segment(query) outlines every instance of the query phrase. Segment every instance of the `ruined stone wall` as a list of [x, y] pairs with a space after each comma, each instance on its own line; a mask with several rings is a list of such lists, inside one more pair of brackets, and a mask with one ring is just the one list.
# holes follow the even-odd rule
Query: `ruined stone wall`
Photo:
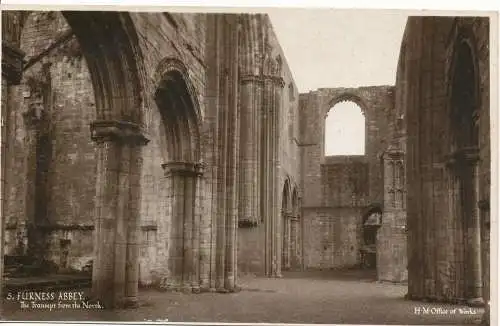
[[[298, 136], [298, 91], [286, 61], [286, 57], [273, 30], [272, 24], [266, 15], [242, 15], [242, 36], [240, 40], [240, 104], [242, 108], [241, 171], [249, 170], [250, 177], [243, 177], [240, 182], [240, 204], [245, 210], [240, 209], [242, 221], [238, 233], [238, 267], [240, 273], [264, 274], [266, 269], [266, 256], [277, 256], [275, 264], [280, 265], [282, 247], [284, 222], [282, 216], [283, 189], [286, 179], [290, 180], [293, 189], [299, 193], [299, 161], [297, 140]], [[275, 158], [269, 158], [276, 167], [275, 173], [262, 165], [262, 155], [268, 149], [261, 144], [263, 137], [268, 137], [277, 143], [273, 148]], [[274, 187], [270, 190], [275, 196], [268, 213], [262, 213], [261, 208], [269, 203], [269, 198], [261, 192], [260, 185], [270, 179], [274, 180]], [[279, 68], [278, 74], [272, 75], [267, 63], [269, 59], [275, 60]], [[265, 129], [271, 118], [275, 109], [276, 119], [270, 131]], [[246, 225], [246, 215], [253, 211], [255, 219], [249, 218], [256, 224]], [[270, 92], [265, 89], [270, 80], [273, 80], [275, 90]], [[274, 232], [266, 222], [272, 219], [274, 224]], [[264, 177], [260, 174], [267, 169], [272, 174]], [[272, 233], [275, 240], [265, 240]], [[253, 154], [242, 152], [249, 149], [253, 150]], [[253, 193], [252, 198], [245, 197], [247, 193]], [[272, 250], [270, 243], [276, 241]], [[265, 136], [269, 132], [276, 136]], [[273, 249], [276, 254], [270, 254]]]
[[399, 282], [406, 282], [408, 277], [407, 265], [406, 202], [407, 198], [406, 179], [406, 129], [405, 118], [407, 98], [409, 91], [406, 78], [406, 69], [411, 63], [407, 62], [406, 50], [407, 46], [406, 42], [403, 38], [400, 50], [396, 80], [395, 97], [395, 109], [391, 118], [393, 126], [388, 145], [382, 156], [383, 166], [384, 190], [383, 212], [382, 223], [377, 232], [377, 269], [378, 279], [382, 281]]
[[[154, 97], [160, 78], [158, 71], [161, 62], [167, 59], [176, 59], [183, 63], [188, 69], [190, 80], [195, 89], [202, 116], [204, 112], [205, 74], [204, 62], [205, 36], [205, 17], [201, 14], [160, 13], [156, 14], [138, 13], [132, 15], [137, 31], [141, 48], [145, 54], [144, 59], [147, 75], [151, 77], [151, 82], [146, 85], [146, 92], [147, 113], [144, 124], [147, 131], [147, 136], [150, 141], [143, 149], [142, 191], [141, 210], [141, 226], [142, 240], [140, 260], [140, 279], [142, 284], [149, 285], [154, 283], [158, 284], [168, 273], [167, 259], [169, 246], [171, 242], [172, 208], [170, 204], [173, 193], [161, 164], [168, 163], [170, 156], [167, 149], [167, 141], [163, 121], [156, 103]], [[203, 203], [206, 207], [210, 202]]]
[[[482, 200], [489, 202], [490, 181], [489, 104], [489, 18], [411, 17], [408, 21], [405, 34], [406, 52], [406, 69], [405, 80], [409, 90], [406, 94], [407, 109], [406, 113], [407, 127], [408, 245], [409, 297], [449, 301], [459, 301], [474, 299], [478, 296], [477, 282], [482, 280], [477, 272], [482, 270], [485, 288], [489, 287], [488, 260], [481, 256], [485, 265], [481, 269], [478, 259], [482, 252], [489, 252], [484, 242], [478, 248], [477, 227], [472, 225], [478, 217], [481, 230], [486, 227], [483, 222], [488, 211], [482, 211], [478, 202]], [[464, 132], [452, 120], [452, 75], [459, 65], [455, 65], [457, 49], [463, 40], [472, 48], [474, 77], [466, 79], [474, 84], [478, 118], [478, 152], [476, 190], [466, 197], [460, 196], [460, 191], [472, 191], [470, 186], [459, 186], [458, 175], [465, 170], [456, 169], [456, 163], [464, 158], [453, 151], [456, 146], [454, 138]], [[464, 213], [464, 204], [471, 208], [471, 213]], [[468, 202], [461, 202], [460, 198], [467, 198]], [[465, 158], [475, 160], [474, 155]]]
[[[51, 231], [64, 246], [64, 255], [81, 254], [88, 249], [86, 240], [97, 246], [93, 272], [93, 294], [111, 305], [120, 304], [121, 297], [136, 298], [138, 274], [142, 284], [154, 284], [177, 290], [198, 291], [212, 289], [231, 291], [235, 289], [236, 255], [236, 228], [238, 216], [238, 191], [241, 116], [237, 107], [239, 83], [238, 62], [238, 15], [92, 12], [63, 12], [78, 38], [89, 70], [86, 74], [83, 58], [77, 56], [76, 67], [64, 66], [64, 72], [55, 69], [68, 62], [58, 59], [50, 66], [51, 56], [74, 51], [73, 47], [65, 48], [58, 44], [46, 55], [36, 71], [40, 79], [27, 78], [9, 107], [14, 114], [8, 119], [11, 140], [21, 139], [22, 147], [13, 149], [7, 160], [20, 169], [13, 173], [5, 192], [17, 198], [7, 199], [12, 208], [28, 225], [29, 246], [37, 253], [24, 250], [15, 254], [36, 254], [61, 261], [61, 251], [50, 247], [52, 239], [41, 237], [50, 244], [41, 246], [36, 235], [43, 229], [64, 229], [63, 234]], [[279, 61], [270, 50], [267, 62], [265, 109], [274, 112], [267, 125], [277, 132], [283, 81], [280, 75]], [[268, 149], [270, 196], [277, 203], [277, 143]], [[67, 207], [78, 209], [87, 204], [85, 198], [76, 204], [69, 186], [79, 189], [79, 193], [93, 197], [95, 207], [85, 209], [92, 224]], [[59, 104], [53, 94], [59, 88], [67, 88], [64, 104], [70, 108], [53, 118], [50, 110]], [[8, 29], [13, 33], [21, 29], [27, 14], [16, 12], [2, 23], [18, 28]], [[58, 39], [68, 40], [72, 34], [57, 34], [58, 26], [31, 28]], [[272, 204], [262, 218], [275, 228], [277, 204]], [[95, 87], [95, 116], [82, 107], [93, 104], [90, 84]], [[43, 150], [36, 151], [40, 130], [46, 132]], [[34, 35], [40, 42], [40, 52], [51, 42], [43, 35]], [[86, 25], [104, 32], [95, 39], [87, 33]], [[274, 266], [278, 250], [273, 233], [268, 230], [265, 236], [273, 238]], [[84, 241], [66, 231], [88, 232]], [[20, 118], [38, 128], [18, 128]], [[43, 206], [48, 213], [40, 217], [36, 209]], [[92, 167], [95, 180], [85, 177]], [[36, 156], [46, 158], [41, 169]], [[279, 140], [269, 129], [268, 139]], [[56, 163], [58, 180], [51, 174]], [[31, 88], [27, 96], [23, 87], [29, 84]], [[54, 21], [65, 22], [58, 13]], [[78, 165], [72, 173], [68, 172], [72, 164]], [[21, 243], [27, 238], [21, 229]], [[73, 162], [83, 154], [86, 159]], [[22, 164], [16, 164], [17, 154]], [[98, 235], [95, 242], [90, 234]], [[27, 23], [26, 33], [32, 31]], [[32, 179], [38, 180], [34, 189]], [[272, 268], [269, 260], [265, 268]], [[8, 65], [2, 59], [2, 68]], [[90, 154], [94, 150], [94, 163]], [[89, 141], [90, 135], [96, 142]]]
[[359, 253], [362, 243], [362, 214], [368, 198], [368, 190], [365, 186], [368, 182], [368, 166], [363, 156], [334, 156], [326, 158], [327, 163], [321, 166], [321, 187], [323, 195], [322, 201], [319, 206], [304, 206], [304, 229], [305, 241], [304, 245], [306, 266], [310, 268], [332, 268], [353, 266], [359, 263]]
[[[301, 185], [304, 192], [303, 203], [305, 225], [318, 225], [318, 214], [314, 208], [320, 211], [326, 207], [338, 207], [329, 209], [332, 215], [330, 220], [339, 213], [334, 210], [345, 211], [350, 208], [351, 220], [358, 225], [350, 229], [361, 229], [361, 216], [354, 215], [362, 212], [369, 204], [382, 204], [384, 195], [383, 165], [380, 156], [387, 146], [394, 129], [394, 101], [393, 86], [373, 86], [373, 87], [321, 89], [300, 95], [300, 128], [299, 145], [301, 149]], [[363, 111], [365, 118], [365, 155], [357, 157], [325, 157], [324, 150], [325, 119], [328, 112], [335, 104], [344, 101], [351, 101], [357, 104]], [[321, 246], [306, 246], [304, 256], [320, 257], [325, 249]], [[315, 229], [306, 227], [304, 231], [305, 243], [310, 243], [309, 237], [316, 237]], [[357, 242], [352, 244], [356, 252], [353, 257], [359, 257], [358, 253], [361, 243], [360, 236], [353, 237]], [[328, 260], [331, 267], [341, 267], [346, 260]], [[354, 258], [348, 261], [350, 266], [360, 262]], [[344, 160], [342, 169], [337, 169], [339, 160]], [[344, 254], [351, 255], [351, 246]], [[351, 189], [345, 185], [355, 185], [355, 189]], [[365, 172], [354, 171], [357, 167]], [[317, 267], [319, 263], [315, 264], [307, 267]], [[325, 241], [335, 242], [334, 238]], [[333, 246], [341, 247], [340, 243]]]
[[[79, 269], [91, 258], [92, 252], [93, 200], [95, 193], [95, 172], [94, 149], [90, 139], [89, 123], [95, 114], [94, 99], [89, 73], [76, 40], [72, 36], [42, 60], [29, 68], [24, 75], [22, 83], [15, 91], [13, 102], [19, 106], [13, 109], [9, 120], [11, 133], [9, 138], [14, 169], [8, 172], [9, 183], [6, 222], [6, 254], [26, 253], [18, 245], [22, 233], [26, 237], [26, 226], [34, 218], [47, 235], [45, 244], [46, 258], [57, 263], [67, 259], [67, 266]], [[57, 13], [45, 13], [38, 12], [30, 14], [21, 33], [21, 48], [26, 54], [28, 60], [44, 50], [69, 29], [63, 17]], [[43, 183], [36, 185], [36, 152], [46, 157], [47, 165], [39, 178], [46, 179]], [[30, 106], [38, 104], [43, 107], [44, 118], [30, 116]], [[73, 243], [69, 252], [61, 246], [60, 240], [69, 240]], [[44, 148], [36, 140], [43, 136], [47, 137]], [[44, 203], [44, 207], [35, 206], [36, 201]]]
[[[24, 114], [39, 95], [39, 86], [49, 78], [51, 89], [44, 106], [48, 114], [46, 126], [43, 127], [50, 139], [50, 162], [45, 189], [47, 204], [47, 228], [48, 236], [45, 251], [46, 258], [60, 265], [62, 252], [60, 240], [64, 239], [71, 240], [70, 247], [63, 250], [69, 251], [69, 266], [79, 269], [93, 257], [93, 228], [96, 169], [95, 146], [90, 134], [90, 123], [95, 120], [95, 101], [89, 72], [75, 36], [57, 46], [40, 62], [29, 68], [24, 75], [23, 83], [15, 91], [10, 119], [11, 133], [9, 139], [13, 155], [10, 159], [15, 167], [8, 175], [10, 186], [7, 190], [6, 239], [6, 254], [27, 253], [18, 249], [19, 238], [26, 238], [28, 216], [35, 214], [32, 181], [36, 168], [33, 161], [36, 150], [33, 127], [27, 126]], [[144, 123], [151, 143], [145, 147], [142, 180], [141, 226], [142, 233], [141, 270], [142, 283], [151, 283], [158, 274], [165, 273], [170, 224], [169, 215], [167, 182], [161, 165], [167, 161], [165, 135], [158, 109], [153, 99], [155, 83], [151, 82], [146, 92], [148, 115]], [[183, 14], [162, 15], [138, 14], [134, 16], [144, 53], [148, 53], [146, 60], [147, 74], [154, 77], [160, 61], [167, 57], [177, 58], [190, 68], [190, 73], [203, 114], [204, 74], [203, 61], [204, 51], [204, 16], [195, 14]], [[62, 15], [57, 12], [34, 12], [29, 15], [22, 31], [21, 44], [28, 59], [40, 53], [70, 29]], [[41, 69], [44, 65], [49, 68], [48, 72]]]

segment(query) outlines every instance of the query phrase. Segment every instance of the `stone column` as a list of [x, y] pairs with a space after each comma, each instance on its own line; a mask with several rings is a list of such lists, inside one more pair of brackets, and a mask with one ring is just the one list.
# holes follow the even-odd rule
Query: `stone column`
[[137, 307], [139, 268], [140, 232], [140, 208], [141, 196], [140, 187], [142, 164], [143, 162], [141, 148], [135, 148], [130, 151], [130, 173], [129, 177], [130, 181], [130, 188], [128, 210], [129, 210], [127, 226], [126, 272], [125, 277], [126, 286], [125, 293], [125, 305], [131, 307]]
[[[131, 122], [108, 120], [106, 121], [96, 121], [91, 124], [91, 136], [97, 145], [97, 167], [95, 217], [95, 241], [94, 246], [95, 256], [93, 264], [92, 283], [92, 297], [102, 303], [107, 308], [120, 307], [134, 302], [138, 283], [136, 268], [138, 264], [135, 243], [128, 244], [129, 239], [136, 243], [134, 237], [138, 230], [129, 230], [130, 226], [137, 228], [139, 216], [137, 207], [130, 208], [130, 204], [137, 205], [140, 194], [140, 185], [131, 183], [131, 175], [139, 174], [139, 171], [132, 171], [131, 168], [138, 169], [137, 164], [131, 160], [138, 156], [143, 145], [147, 144], [148, 140], [143, 136], [139, 127]], [[127, 266], [133, 266], [132, 271], [126, 272]]]
[[232, 292], [236, 289], [237, 265], [237, 236], [239, 197], [239, 188], [240, 152], [240, 112], [238, 108], [239, 81], [238, 66], [238, 35], [240, 26], [237, 17], [227, 17], [226, 24], [224, 31], [224, 57], [227, 62], [227, 68], [228, 73], [226, 81], [227, 92], [228, 124], [227, 129], [228, 133], [227, 138], [228, 150], [227, 163], [227, 197], [228, 195], [226, 226], [227, 226], [226, 245], [226, 249], [225, 289]]
[[282, 100], [282, 95], [284, 84], [283, 78], [279, 77], [281, 74], [281, 68], [276, 69], [274, 76], [271, 79], [273, 88], [272, 101], [272, 111], [271, 109], [272, 118], [270, 130], [271, 138], [271, 189], [273, 189], [272, 205], [273, 219], [273, 267], [274, 265], [273, 277], [282, 277], [281, 268], [282, 264], [281, 263], [282, 237], [280, 230], [281, 220], [279, 217], [280, 207], [278, 201], [280, 197], [279, 194], [282, 190], [279, 181], [279, 169], [280, 119]]
[[199, 292], [200, 286], [199, 244], [201, 211], [198, 182], [201, 177], [202, 169], [201, 165], [189, 162], [170, 162], [162, 165], [166, 176], [172, 185], [171, 189], [172, 193], [172, 227], [170, 235], [169, 252], [169, 275], [166, 286], [168, 290], [187, 292]]
[[481, 215], [481, 223], [482, 237], [481, 241], [482, 251], [482, 257], [483, 283], [483, 300], [485, 304], [485, 311], [483, 315], [481, 324], [486, 325], [490, 325], [490, 256], [490, 204], [489, 199], [484, 199], [478, 202], [478, 207], [480, 211]]
[[18, 248], [21, 250], [20, 254], [27, 254], [40, 259], [42, 245], [38, 241], [39, 235], [36, 227], [37, 201], [37, 158], [39, 154], [38, 141], [42, 127], [44, 111], [42, 105], [42, 99], [37, 96], [35, 99], [28, 104], [28, 109], [23, 114], [24, 122], [26, 130], [25, 144], [27, 152], [26, 156], [25, 213], [25, 221], [27, 229], [28, 239], [28, 248]]
[[[11, 35], [6, 28], [2, 34], [2, 43], [2, 86], [1, 109], [1, 152], [0, 199], [0, 274], [0, 298], [3, 298], [3, 291], [4, 252], [6, 216], [6, 198], [7, 190], [10, 186], [6, 175], [12, 168], [10, 158], [12, 154], [10, 150], [9, 141], [8, 137], [10, 134], [11, 123], [10, 118], [12, 110], [11, 96], [10, 91], [12, 86], [21, 84], [22, 75], [24, 52], [20, 50], [19, 46], [8, 41], [9, 34], [12, 36], [17, 35], [13, 32]], [[3, 27], [8, 27], [11, 20], [7, 15], [2, 15], [2, 23]], [[0, 301], [0, 318], [3, 316], [1, 300]]]
[[239, 86], [238, 67], [238, 42], [239, 24], [237, 15], [228, 15], [218, 14], [209, 18], [209, 25], [213, 32], [214, 50], [217, 54], [210, 71], [209, 78], [219, 86], [214, 91], [213, 98], [217, 112], [217, 145], [214, 149], [217, 154], [216, 162], [217, 166], [217, 181], [214, 186], [217, 195], [215, 212], [217, 217], [211, 227], [216, 228], [215, 237], [215, 276], [214, 285], [217, 291], [224, 292], [236, 290], [237, 260], [237, 234], [236, 230], [238, 221], [239, 177], [240, 148], [240, 117], [238, 105], [238, 90]]
[[274, 225], [276, 216], [273, 212], [274, 206], [274, 194], [276, 190], [273, 187], [273, 179], [274, 177], [272, 165], [273, 153], [272, 146], [273, 142], [272, 137], [273, 107], [272, 97], [273, 95], [273, 84], [269, 80], [265, 80], [263, 94], [263, 100], [262, 143], [262, 183], [261, 187], [262, 209], [262, 214], [265, 225], [265, 275], [272, 276], [275, 269], [274, 236]]
[[162, 165], [165, 172], [165, 176], [170, 184], [170, 188], [172, 204], [171, 205], [172, 209], [171, 222], [170, 239], [168, 247], [168, 263], [169, 275], [165, 285], [167, 290], [179, 291], [182, 290], [183, 265], [184, 247], [183, 234], [185, 215], [185, 178], [188, 171], [189, 167], [181, 162], [170, 162]]
[[[447, 175], [449, 194], [448, 201], [449, 199], [448, 212], [449, 219], [448, 228], [446, 229], [447, 235], [449, 240], [447, 244], [450, 251], [449, 258], [453, 263], [452, 268], [461, 276], [459, 267], [460, 263], [459, 259], [462, 246], [457, 243], [456, 239], [462, 236], [462, 231], [459, 205], [460, 203], [460, 186], [458, 177], [456, 173], [453, 159], [447, 161], [446, 165], [447, 169]], [[459, 284], [458, 280], [450, 279], [452, 291], [452, 295], [457, 296], [459, 292]]]
[[[192, 258], [194, 267], [192, 285], [191, 283], [192, 291], [198, 293], [203, 289], [209, 287], [209, 277], [208, 273], [210, 265], [208, 248], [201, 248], [202, 236], [207, 231], [203, 229], [202, 219], [207, 218], [203, 213], [204, 184], [203, 176], [205, 171], [206, 165], [205, 163], [195, 163], [194, 193], [194, 204], [193, 239], [193, 254]], [[202, 271], [207, 271], [202, 273]]]
[[265, 271], [266, 275], [274, 277], [281, 277], [281, 247], [282, 247], [280, 231], [281, 220], [280, 215], [280, 205], [278, 205], [279, 194], [282, 190], [278, 185], [278, 166], [279, 162], [278, 158], [279, 144], [279, 116], [281, 108], [281, 100], [284, 84], [283, 78], [279, 77], [280, 71], [273, 68], [268, 72], [273, 74], [261, 76], [264, 82], [263, 91], [263, 108], [262, 133], [262, 178], [261, 191], [262, 205], [261, 209], [265, 224]]
[[474, 148], [469, 148], [464, 153], [464, 159], [465, 167], [464, 172], [468, 175], [463, 177], [470, 180], [464, 180], [462, 186], [463, 191], [467, 191], [468, 194], [463, 194], [464, 205], [468, 216], [467, 226], [468, 239], [467, 258], [467, 272], [468, 303], [474, 305], [483, 305], [482, 283], [481, 244], [481, 223], [479, 211], [477, 204], [479, 200], [479, 188], [478, 165], [479, 156], [478, 155], [478, 150]]
[[[261, 220], [264, 224], [264, 251], [262, 256], [264, 263], [264, 273], [267, 277], [271, 274], [270, 261], [269, 257], [270, 255], [270, 239], [271, 233], [269, 221], [270, 220], [269, 211], [269, 168], [268, 159], [269, 151], [268, 118], [269, 114], [266, 107], [262, 104], [261, 115], [260, 150], [261, 148], [260, 157], [260, 181], [259, 185], [260, 189], [260, 212]], [[263, 98], [268, 93], [264, 91]]]
[[281, 230], [282, 234], [282, 269], [287, 269], [289, 265], [290, 250], [288, 238], [289, 232], [288, 228], [289, 214], [282, 210], [281, 212], [282, 226]]
[[298, 256], [299, 258], [298, 251], [298, 237], [299, 239], [298, 232], [299, 228], [297, 227], [298, 223], [298, 216], [291, 216], [290, 231], [290, 243], [291, 251], [290, 268], [296, 269], [298, 267], [299, 263]]
[[257, 76], [240, 76], [240, 110], [241, 120], [246, 122], [241, 125], [240, 132], [240, 152], [239, 195], [239, 210], [238, 219], [242, 222], [253, 225], [259, 224], [259, 210], [258, 185], [260, 169], [259, 168], [259, 140], [260, 142], [259, 133], [261, 122], [259, 118], [260, 106], [262, 99], [261, 95], [262, 87], [262, 83]]

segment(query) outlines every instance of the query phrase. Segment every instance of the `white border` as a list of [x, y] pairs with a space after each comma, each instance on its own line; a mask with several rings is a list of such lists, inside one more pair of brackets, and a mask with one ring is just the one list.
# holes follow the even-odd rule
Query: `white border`
[[[451, 14], [451, 10], [456, 15], [471, 15], [473, 12], [462, 12], [466, 10], [496, 15], [496, 24], [492, 24], [491, 28], [496, 27], [496, 31], [490, 31], [491, 56], [490, 73], [492, 90], [490, 94], [491, 108], [491, 171], [492, 175], [491, 222], [492, 229], [491, 238], [491, 295], [494, 305], [491, 306], [491, 326], [498, 322], [498, 273], [500, 266], [498, 258], [499, 237], [498, 204], [500, 200], [499, 192], [500, 176], [498, 172], [499, 162], [499, 155], [498, 140], [500, 136], [498, 130], [499, 123], [498, 102], [499, 81], [498, 76], [498, 37], [499, 33], [498, 14], [500, 7], [500, 0], [485, 0], [481, 1], [459, 0], [441, 2], [434, 0], [414, 0], [409, 2], [389, 0], [372, 1], [368, 0], [350, 0], [344, 1], [334, 0], [241, 0], [237, 2], [233, 0], [207, 0], [203, 1], [185, 0], [149, 0], [145, 1], [135, 0], [113, 0], [109, 1], [95, 0], [80, 0], [76, 3], [70, 0], [1, 0], [0, 9], [36, 9], [57, 9], [66, 9], [117, 10], [164, 10], [168, 7], [179, 6], [175, 11], [242, 11], [255, 11], [259, 8], [277, 8], [281, 7], [306, 8], [366, 9], [390, 9], [409, 10], [408, 14], [425, 15], [433, 14], [438, 15]], [[0, 322], [5, 325], [34, 324], [64, 324], [70, 326], [94, 324], [107, 325], [119, 324], [126, 325], [256, 325], [251, 323], [228, 323], [140, 322], [9, 322]], [[277, 325], [268, 323], [261, 323], [258, 325]], [[313, 324], [296, 324], [300, 325], [315, 325]]]

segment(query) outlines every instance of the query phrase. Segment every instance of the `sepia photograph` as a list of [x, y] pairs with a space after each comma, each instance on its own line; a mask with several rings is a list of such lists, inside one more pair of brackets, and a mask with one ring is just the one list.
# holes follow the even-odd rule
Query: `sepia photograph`
[[1, 148], [0, 317], [2, 321], [141, 323], [188, 323], [418, 325], [498, 325], [497, 309], [498, 301], [498, 13], [491, 11], [433, 11], [373, 9], [165, 7], [152, 10], [112, 7], [91, 8], [36, 6], [22, 8], [7, 6], [1, 8]]

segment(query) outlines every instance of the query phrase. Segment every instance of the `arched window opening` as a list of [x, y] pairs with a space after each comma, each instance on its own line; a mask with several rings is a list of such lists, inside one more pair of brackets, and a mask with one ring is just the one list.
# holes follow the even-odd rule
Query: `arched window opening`
[[345, 101], [337, 104], [331, 108], [325, 120], [324, 146], [325, 156], [346, 155], [365, 155], [365, 118], [361, 109], [357, 104], [351, 101]]

